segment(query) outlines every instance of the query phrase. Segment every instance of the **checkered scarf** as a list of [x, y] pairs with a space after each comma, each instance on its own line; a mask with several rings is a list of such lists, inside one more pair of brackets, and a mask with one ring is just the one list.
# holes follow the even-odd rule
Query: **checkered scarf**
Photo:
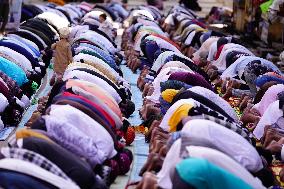
[[5, 147], [1, 149], [1, 152], [6, 158], [10, 158], [17, 159], [32, 163], [54, 174], [67, 180], [72, 182], [72, 180], [56, 165], [41, 155], [31, 151], [25, 149], [19, 148], [13, 148]]

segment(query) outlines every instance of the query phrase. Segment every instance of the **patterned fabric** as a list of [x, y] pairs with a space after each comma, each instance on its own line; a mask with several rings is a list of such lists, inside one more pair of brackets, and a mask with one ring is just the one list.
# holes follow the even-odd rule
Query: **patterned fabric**
[[18, 85], [17, 84], [15, 80], [14, 80], [3, 72], [1, 70], [0, 72], [0, 76], [5, 82], [9, 88], [11, 93], [13, 96], [17, 96], [21, 94], [22, 92], [22, 91]]
[[50, 161], [44, 157], [34, 152], [25, 149], [17, 148], [13, 148], [5, 147], [1, 149], [1, 153], [7, 158], [10, 158], [23, 160], [34, 164], [56, 175], [65, 179], [66, 180], [71, 181], [71, 179], [58, 167]]
[[[201, 116], [203, 119], [213, 121], [233, 131], [237, 133], [242, 136], [251, 143], [251, 139], [249, 138], [248, 131], [244, 128], [243, 128], [238, 124], [234, 122], [225, 121], [225, 120], [214, 117], [209, 115], [203, 114]], [[190, 118], [192, 119], [200, 119], [200, 116], [194, 116], [192, 117]]]

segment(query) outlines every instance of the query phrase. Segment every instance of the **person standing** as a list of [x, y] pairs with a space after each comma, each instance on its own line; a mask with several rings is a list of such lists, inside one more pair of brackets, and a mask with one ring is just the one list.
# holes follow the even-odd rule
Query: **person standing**
[[60, 36], [60, 40], [54, 44], [52, 45], [52, 49], [56, 50], [55, 51], [54, 62], [54, 70], [55, 74], [53, 78], [55, 80], [61, 79], [64, 72], [67, 67], [73, 60], [71, 48], [71, 44], [69, 43], [68, 38], [70, 33], [69, 28], [62, 28], [59, 30]]
[[2, 35], [5, 31], [5, 29], [9, 19], [10, 4], [10, 0], [0, 0], [0, 23], [1, 21], [0, 33], [2, 33]]

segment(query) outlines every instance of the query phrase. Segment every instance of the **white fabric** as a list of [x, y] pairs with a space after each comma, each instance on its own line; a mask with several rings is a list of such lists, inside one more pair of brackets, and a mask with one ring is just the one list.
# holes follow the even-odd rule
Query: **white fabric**
[[274, 101], [278, 100], [278, 96], [277, 96], [279, 93], [284, 91], [284, 85], [282, 84], [276, 84], [278, 85], [274, 85], [270, 87], [269, 87], [263, 96], [260, 102], [254, 105], [253, 108], [257, 110], [261, 116], [263, 115], [265, 111], [271, 103], [276, 102]]
[[75, 37], [79, 36], [83, 33], [84, 33], [89, 30], [89, 26], [87, 25], [77, 25], [73, 27], [72, 26], [71, 31], [69, 37], [70, 41], [72, 41]]
[[163, 162], [162, 168], [161, 169], [158, 173], [157, 175], [158, 181], [158, 186], [159, 186], [164, 189], [172, 189], [173, 184], [171, 180], [172, 176], [173, 177], [175, 171], [175, 167], [181, 160], [182, 162], [182, 158], [180, 158], [180, 152], [179, 154], [181, 147], [181, 139], [177, 139], [179, 140], [175, 141], [169, 150]]
[[194, 61], [198, 61], [200, 58], [200, 53], [204, 51], [205, 51], [209, 52], [209, 48], [211, 45], [212, 44], [217, 41], [218, 41], [219, 37], [212, 37], [208, 38], [204, 43], [203, 42], [200, 48], [193, 54], [193, 59]]
[[80, 53], [78, 54], [73, 57], [73, 61], [76, 62], [80, 62], [81, 58], [82, 59], [95, 66], [97, 64], [99, 64], [109, 70], [112, 74], [116, 75], [116, 77], [120, 77], [118, 73], [111, 67], [107, 63], [100, 59], [94, 56], [88, 54]]
[[83, 24], [90, 24], [96, 26], [98, 26], [99, 28], [100, 22], [95, 19], [88, 17], [90, 18], [87, 18], [83, 20]]
[[39, 179], [59, 188], [64, 189], [79, 189], [79, 187], [75, 184], [49, 172], [47, 170], [43, 169], [36, 165], [22, 160], [16, 159], [7, 158], [0, 160], [0, 168], [7, 170], [9, 170], [25, 174]]
[[284, 160], [284, 146], [282, 146], [281, 151], [281, 158], [283, 162]]
[[2, 131], [3, 130], [5, 126], [2, 120], [2, 119], [0, 115], [0, 131]]
[[245, 139], [240, 135], [235, 132], [220, 125], [212, 121], [206, 120], [201, 120], [197, 119], [193, 120], [187, 122], [184, 126], [182, 130], [182, 135], [186, 136], [190, 138], [196, 138], [200, 140], [205, 141], [231, 157], [234, 159], [247, 169], [252, 172], [256, 172], [262, 169], [263, 167], [262, 161], [260, 156], [254, 147]]
[[162, 66], [161, 70], [171, 67], [172, 68], [179, 68], [184, 69], [188, 71], [193, 73], [193, 72], [187, 65], [180, 61], [170, 61], [166, 63]]
[[164, 65], [164, 61], [170, 56], [176, 54], [175, 52], [171, 51], [164, 51], [166, 52], [162, 52], [157, 58], [154, 62], [152, 68], [150, 69], [156, 72]]
[[214, 42], [210, 45], [209, 52], [207, 59], [209, 61], [213, 61], [217, 51], [217, 41]]
[[173, 14], [169, 14], [166, 18], [164, 22], [169, 25], [174, 26], [174, 18]]
[[132, 16], [137, 16], [142, 15], [147, 17], [151, 20], [154, 20], [154, 18], [151, 13], [147, 10], [135, 10], [131, 12], [131, 16], [134, 17]]
[[196, 31], [192, 31], [187, 37], [184, 43], [184, 45], [190, 45], [196, 33]]
[[226, 77], [232, 78], [238, 75], [240, 79], [243, 74], [245, 68], [248, 64], [254, 60], [260, 60], [263, 65], [267, 65], [268, 66], [274, 70], [279, 70], [273, 63], [265, 59], [259, 57], [251, 56], [244, 56], [239, 58], [225, 70], [221, 76], [221, 78], [226, 79], [224, 78], [228, 78]]
[[23, 104], [24, 104], [25, 108], [29, 106], [30, 104], [30, 99], [25, 95], [23, 95], [20, 100]]
[[0, 113], [2, 113], [9, 104], [9, 103], [6, 97], [1, 93], [0, 94]]
[[[263, 137], [264, 131], [265, 126], [270, 125], [271, 125], [277, 122], [279, 118], [280, 118], [283, 116], [283, 112], [280, 108], [279, 110], [279, 100], [277, 100], [269, 105], [261, 118], [253, 132], [254, 136], [258, 139], [262, 139], [260, 138]], [[283, 129], [284, 129], [284, 126], [282, 125], [278, 125]]]
[[107, 82], [100, 78], [86, 72], [77, 70], [73, 70], [64, 75], [63, 78], [64, 82], [65, 81], [69, 79], [71, 79], [75, 77], [82, 80], [88, 81], [92, 83], [94, 83], [100, 86], [106, 90], [115, 100], [118, 104], [122, 101], [121, 97], [119, 95], [116, 91], [116, 90], [111, 87]]
[[[89, 12], [83, 17], [83, 21], [84, 20], [88, 18], [90, 18], [94, 19], [99, 20], [99, 16], [104, 13], [103, 11], [95, 10]], [[107, 17], [107, 21], [112, 22], [112, 21], [110, 17]]]
[[104, 50], [113, 54], [116, 52], [117, 52], [117, 50], [109, 40], [105, 37], [93, 31], [88, 31], [75, 38], [74, 41], [78, 40], [79, 39], [84, 39], [89, 40], [93, 42], [103, 48]]
[[240, 45], [232, 43], [228, 43], [230, 44], [225, 44], [220, 54], [220, 55], [217, 60], [212, 62], [212, 65], [215, 65], [218, 69], [218, 70], [222, 71], [226, 70], [226, 57], [229, 52], [236, 51], [240, 52], [247, 53], [251, 56], [254, 56], [254, 54], [250, 51], [244, 47]]
[[280, 7], [279, 9], [280, 5], [284, 3], [284, 0], [274, 0], [270, 7], [268, 8], [274, 10], [279, 11], [280, 9]]
[[43, 19], [47, 20], [48, 23], [55, 26], [58, 30], [62, 28], [68, 28], [70, 23], [69, 22], [66, 18], [67, 17], [62, 17], [55, 13], [51, 12], [43, 12], [43, 13], [38, 15], [37, 17]]
[[110, 22], [106, 20], [107, 21], [105, 21], [101, 23], [100, 24], [98, 29], [102, 31], [106, 34], [111, 38], [112, 38], [114, 37], [113, 32], [113, 26]]
[[93, 119], [86, 114], [79, 110], [69, 105], [52, 105], [51, 108], [49, 115], [53, 118], [56, 119], [62, 119], [62, 117], [65, 121], [66, 127], [68, 126], [72, 126], [77, 128], [94, 140], [94, 144], [95, 143], [98, 150], [98, 153], [96, 154], [98, 161], [99, 164], [103, 163], [106, 159], [109, 159], [115, 156], [117, 152], [114, 148], [114, 142], [111, 136], [107, 131], [106, 129]]

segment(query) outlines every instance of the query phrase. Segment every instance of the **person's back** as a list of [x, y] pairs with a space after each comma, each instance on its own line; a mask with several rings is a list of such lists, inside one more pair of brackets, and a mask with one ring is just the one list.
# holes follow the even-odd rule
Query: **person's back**
[[1, 0], [0, 3], [0, 21], [1, 25], [0, 29], [0, 33], [4, 33], [6, 25], [7, 25], [9, 17], [10, 5], [10, 1], [8, 0]]
[[62, 75], [69, 64], [70, 63], [71, 63], [73, 59], [72, 55], [71, 46], [68, 40], [69, 34], [69, 28], [63, 28], [60, 32], [60, 41], [59, 41], [51, 46], [55, 50], [54, 63], [54, 71], [57, 76], [57, 77], [62, 76]]
[[58, 74], [62, 74], [64, 72], [68, 65], [72, 60], [72, 54], [70, 58], [70, 47], [71, 47], [69, 43], [66, 39], [61, 39], [61, 40], [57, 42], [55, 49], [55, 54], [54, 67], [54, 71]]

